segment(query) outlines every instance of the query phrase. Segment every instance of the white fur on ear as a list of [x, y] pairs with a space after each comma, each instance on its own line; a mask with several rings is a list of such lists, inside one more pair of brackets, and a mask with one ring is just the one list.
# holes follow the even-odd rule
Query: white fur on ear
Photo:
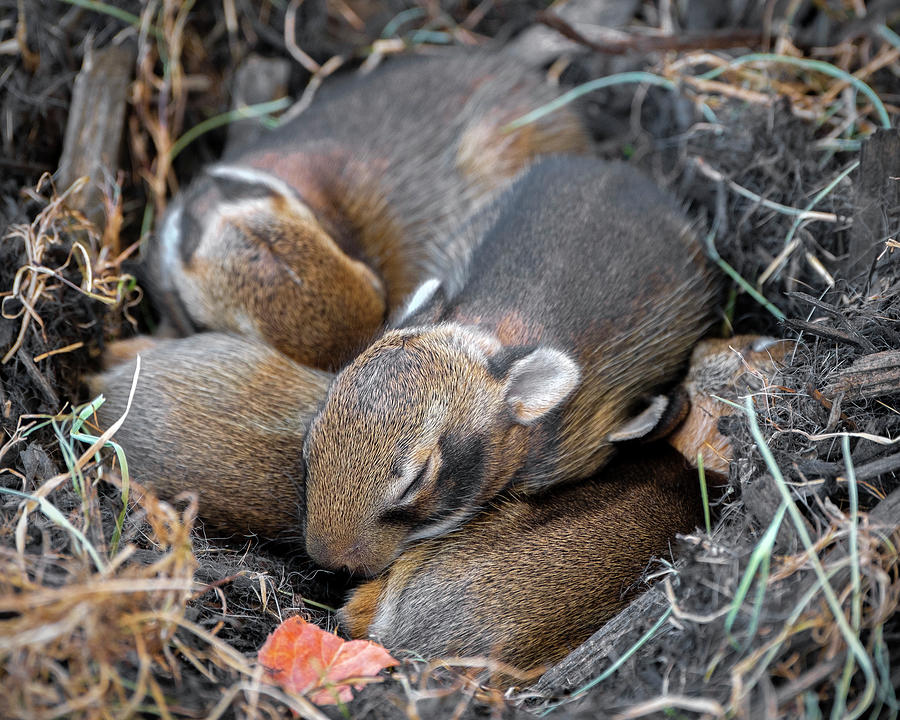
[[181, 201], [175, 201], [168, 209], [161, 227], [158, 233], [158, 240], [162, 249], [161, 254], [162, 264], [167, 273], [163, 276], [166, 280], [172, 277], [179, 267], [180, 261], [181, 230], [180, 225], [183, 212]]
[[669, 398], [661, 395], [653, 397], [649, 406], [639, 414], [624, 423], [608, 435], [606, 439], [610, 442], [614, 443], [637, 439], [645, 436], [652, 432], [658, 425], [669, 405]]
[[762, 352], [778, 344], [787, 341], [785, 340], [767, 336], [760, 336], [754, 340], [751, 346], [751, 350], [754, 352]]
[[565, 353], [548, 348], [538, 348], [525, 357], [513, 363], [508, 375], [505, 394], [506, 400], [518, 422], [522, 424], [528, 424], [540, 418], [563, 402], [577, 385], [580, 379], [580, 371], [578, 365]]
[[205, 172], [212, 176], [253, 185], [260, 185], [268, 189], [274, 194], [289, 198], [298, 198], [296, 191], [281, 179], [271, 173], [254, 168], [221, 163], [206, 167]]
[[432, 298], [439, 288], [441, 284], [440, 278], [430, 278], [420, 284], [408, 299], [402, 310], [398, 315], [393, 324], [396, 326], [402, 323], [420, 309]]

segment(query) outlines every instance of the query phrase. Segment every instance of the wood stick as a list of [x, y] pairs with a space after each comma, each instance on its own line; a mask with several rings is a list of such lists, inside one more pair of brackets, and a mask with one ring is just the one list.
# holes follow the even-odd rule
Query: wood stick
[[59, 170], [59, 185], [62, 190], [84, 175], [91, 179], [80, 192], [72, 196], [72, 206], [83, 212], [90, 221], [102, 227], [105, 220], [104, 200], [101, 185], [105, 179], [114, 177], [118, 168], [127, 97], [135, 62], [135, 49], [125, 44], [88, 52], [74, 85]]
[[672, 50], [678, 51], [703, 49], [708, 50], [738, 47], [755, 47], [762, 44], [763, 37], [761, 32], [750, 30], [730, 30], [672, 36], [645, 36], [610, 30], [608, 39], [598, 42], [588, 39], [568, 23], [557, 15], [548, 11], [543, 11], [536, 14], [537, 21], [558, 32], [565, 37], [598, 53], [614, 55], [621, 55], [633, 52], [641, 53]]

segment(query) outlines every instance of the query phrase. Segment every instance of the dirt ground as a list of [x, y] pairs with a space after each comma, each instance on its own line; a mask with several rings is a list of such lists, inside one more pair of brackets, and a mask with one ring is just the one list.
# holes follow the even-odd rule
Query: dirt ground
[[[91, 3], [55, 0], [0, 0], [0, 356], [0, 615], [0, 717], [284, 717], [424, 717], [709, 717], [844, 716], [897, 717], [900, 680], [900, 448], [900, 184], [900, 14], [890, 2], [846, 0], [555, 3], [510, 1], [352, 0]], [[227, 544], [206, 536], [190, 502], [166, 506], [121, 477], [90, 418], [71, 409], [89, 400], [83, 381], [110, 341], [153, 329], [157, 317], [135, 282], [137, 245], [173, 193], [222, 149], [229, 126], [212, 128], [175, 154], [176, 141], [190, 129], [230, 109], [236, 70], [252, 55], [289, 59], [285, 91], [296, 100], [332, 71], [347, 72], [376, 55], [418, 52], [435, 43], [500, 47], [570, 86], [615, 73], [646, 71], [675, 84], [673, 89], [632, 81], [594, 91], [580, 100], [601, 156], [637, 162], [679, 197], [708, 240], [710, 253], [733, 278], [719, 333], [763, 333], [797, 341], [777, 382], [752, 394], [757, 430], [740, 408], [720, 425], [736, 449], [727, 494], [719, 504], [711, 534], [700, 530], [674, 544], [675, 565], [660, 560], [647, 575], [665, 577], [590, 641], [533, 685], [503, 694], [478, 688], [451, 668], [410, 659], [384, 683], [366, 687], [350, 705], [319, 709], [261, 682], [255, 652], [281, 619], [297, 612], [327, 627], [346, 586], [285, 548]], [[76, 79], [88, 53], [108, 47], [127, 48], [123, 136], [117, 159], [100, 182], [103, 212], [84, 215], [58, 173]]]

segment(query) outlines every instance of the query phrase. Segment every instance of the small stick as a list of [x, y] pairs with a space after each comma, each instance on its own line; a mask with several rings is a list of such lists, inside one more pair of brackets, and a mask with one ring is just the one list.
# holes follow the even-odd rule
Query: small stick
[[841, 343], [847, 343], [862, 347], [866, 346], [866, 339], [859, 337], [855, 337], [849, 333], [822, 324], [809, 322], [797, 319], [788, 319], [784, 321], [786, 326], [794, 330], [803, 331], [815, 336]]
[[764, 40], [761, 32], [749, 30], [726, 31], [722, 32], [715, 31], [699, 34], [683, 34], [679, 36], [642, 36], [616, 32], [600, 43], [591, 40], [585, 37], [567, 22], [554, 13], [543, 11], [536, 14], [537, 21], [558, 32], [565, 37], [598, 53], [620, 55], [632, 52], [646, 52], [672, 50], [704, 50], [760, 46]]
[[60, 400], [57, 394], [27, 353], [20, 347], [15, 355], [23, 365], [27, 373], [38, 386], [47, 401], [54, 409], [59, 408]]
[[82, 348], [84, 345], [84, 341], [79, 341], [61, 348], [59, 348], [42, 353], [34, 357], [33, 360], [36, 363], [54, 355], [66, 353]]
[[742, 196], [765, 207], [787, 215], [800, 217], [801, 219], [816, 220], [835, 223], [846, 219], [833, 213], [807, 210], [789, 206], [769, 200], [751, 191], [728, 178], [721, 172], [712, 167], [702, 157], [692, 157], [694, 162], [699, 170], [707, 177], [717, 182], [725, 182], [733, 191]]

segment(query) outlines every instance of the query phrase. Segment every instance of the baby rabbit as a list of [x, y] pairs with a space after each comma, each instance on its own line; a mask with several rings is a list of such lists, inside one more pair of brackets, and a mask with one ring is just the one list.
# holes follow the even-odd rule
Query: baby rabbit
[[667, 439], [691, 464], [696, 465], [698, 453], [702, 453], [705, 470], [727, 477], [732, 451], [730, 441], [717, 431], [718, 420], [724, 415], [736, 414], [734, 410], [715, 398], [720, 397], [738, 397], [757, 392], [771, 384], [791, 345], [790, 341], [758, 336], [745, 335], [724, 339], [710, 339], [699, 343], [692, 353], [688, 375], [680, 385], [689, 398], [690, 410], [684, 421]]
[[442, 276], [464, 262], [471, 248], [466, 242], [451, 244], [451, 230], [534, 158], [547, 153], [586, 153], [591, 141], [575, 114], [567, 108], [515, 131], [506, 127], [510, 122], [559, 95], [509, 58], [486, 54], [446, 53], [438, 56], [390, 60], [371, 74], [328, 81], [311, 107], [248, 147], [229, 150], [222, 161], [207, 168], [171, 205], [147, 254], [147, 282], [164, 310], [184, 334], [198, 328], [234, 331], [267, 342], [299, 362], [320, 367], [338, 367], [373, 336], [409, 291], [431, 276]]
[[132, 476], [167, 500], [188, 489], [199, 494], [200, 512], [210, 527], [225, 534], [252, 533], [267, 539], [300, 539], [303, 495], [303, 470], [298, 453], [308, 422], [322, 400], [332, 375], [301, 366], [265, 345], [232, 334], [204, 333], [182, 339], [161, 341], [146, 338], [114, 344], [106, 356], [118, 365], [88, 380], [93, 395], [103, 393], [107, 401], [96, 411], [102, 427], [109, 427], [125, 410], [135, 368], [134, 354], [141, 353], [141, 368], [130, 412], [113, 439], [123, 446]]
[[700, 450], [717, 449], [705, 462], [715, 468], [706, 478], [727, 476], [731, 447], [715, 426], [719, 417], [735, 412], [714, 396], [735, 400], [749, 390], [770, 383], [788, 344], [767, 338], [746, 336], [701, 342], [693, 353], [689, 375], [680, 388], [691, 398], [685, 419], [668, 441], [626, 448], [592, 479], [556, 488], [537, 496], [502, 495], [493, 505], [451, 534], [419, 543], [402, 554], [382, 575], [356, 589], [339, 613], [340, 627], [354, 637], [373, 637], [391, 648], [408, 648], [426, 657], [485, 656], [527, 672], [560, 659], [626, 606], [636, 589], [636, 582], [653, 556], [667, 556], [673, 535], [691, 531], [703, 518], [698, 473], [691, 466]]
[[669, 556], [669, 544], [677, 533], [691, 532], [704, 518], [697, 472], [689, 468], [680, 454], [663, 442], [619, 455], [596, 476], [584, 482], [562, 486], [536, 496], [505, 496], [452, 534], [418, 543], [401, 555], [386, 572], [355, 590], [338, 614], [340, 627], [353, 638], [372, 637], [392, 649], [409, 649], [425, 657], [480, 656], [503, 662], [525, 672], [559, 661], [628, 604], [637, 588], [637, 581], [653, 557]]
[[[303, 443], [308, 422], [324, 398], [332, 374], [300, 366], [264, 345], [235, 335], [206, 333], [175, 340], [160, 340], [144, 336], [112, 344], [106, 352], [107, 371], [88, 380], [94, 395], [103, 393], [107, 401], [97, 411], [102, 427], [109, 427], [124, 411], [134, 375], [134, 356], [141, 352], [142, 366], [130, 414], [114, 439], [124, 447], [131, 472], [143, 483], [168, 499], [185, 490], [199, 491], [203, 518], [220, 532], [247, 532], [265, 538], [300, 538], [303, 495], [303, 467], [296, 463], [296, 448]], [[729, 441], [716, 430], [717, 420], [732, 409], [712, 397], [744, 393], [768, 383], [789, 343], [749, 335], [729, 339], [701, 341], [694, 350], [687, 378], [681, 384], [690, 403], [686, 417], [667, 439], [692, 465], [703, 450], [706, 471], [725, 475], [731, 456]], [[286, 397], [299, 398], [299, 409], [284, 401]]]
[[381, 571], [410, 543], [452, 531], [510, 485], [529, 494], [593, 474], [612, 454], [606, 435], [633, 414], [642, 396], [672, 379], [711, 320], [716, 286], [686, 219], [667, 195], [633, 167], [568, 156], [538, 162], [462, 232], [483, 235], [463, 282], [430, 283], [415, 293], [397, 327], [386, 332], [338, 375], [306, 438], [306, 544], [309, 555], [324, 567], [345, 567], [371, 576]]
[[[476, 517], [446, 537], [429, 539], [405, 551], [384, 574], [356, 589], [338, 615], [343, 629], [355, 637], [373, 635], [391, 647], [413, 649], [426, 656], [485, 655], [525, 670], [552, 663], [581, 642], [626, 604], [651, 556], [666, 555], [674, 533], [690, 531], [701, 518], [698, 478], [690, 465], [700, 448], [728, 448], [715, 421], [732, 409], [712, 396], [732, 398], [763, 383], [768, 385], [787, 344], [749, 336], [701, 342], [693, 352], [691, 368], [681, 387], [691, 403], [685, 421], [667, 441], [680, 447], [685, 457], [661, 443], [627, 448], [595, 477], [530, 497], [507, 492]], [[330, 375], [297, 365], [263, 345], [235, 336], [210, 333], [169, 341], [140, 340], [115, 344], [109, 353], [119, 365], [92, 380], [92, 388], [108, 398], [97, 414], [106, 427], [123, 412], [135, 369], [131, 354], [142, 352], [142, 368], [129, 416], [115, 437], [125, 448], [134, 477], [168, 499], [187, 489], [199, 494], [201, 515], [220, 532], [250, 532], [266, 538], [297, 539], [303, 500], [303, 468], [293, 464], [309, 416], [325, 394]], [[284, 401], [289, 394], [301, 398], [301, 409]]]

